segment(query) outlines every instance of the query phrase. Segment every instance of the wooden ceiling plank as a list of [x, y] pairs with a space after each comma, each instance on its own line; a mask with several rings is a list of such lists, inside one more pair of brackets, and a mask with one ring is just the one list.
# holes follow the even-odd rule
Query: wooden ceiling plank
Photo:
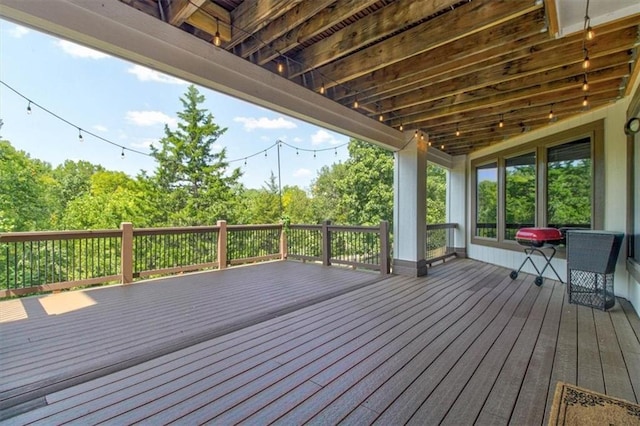
[[[392, 127], [434, 119], [461, 112], [469, 111], [498, 106], [504, 109], [518, 108], [523, 105], [550, 104], [561, 100], [567, 96], [571, 97], [580, 91], [581, 82], [576, 82], [576, 84], [568, 87], [565, 83], [557, 83], [528, 88], [515, 93], [502, 94], [457, 104], [454, 99], [448, 98], [435, 102], [430, 106], [415, 110], [407, 115], [387, 121], [385, 122]], [[620, 87], [620, 79], [612, 79], [599, 84], [595, 82], [589, 84], [591, 88], [589, 94], [596, 93], [604, 85], [608, 91]]]
[[337, 84], [343, 83], [381, 68], [427, 51], [490, 27], [499, 26], [503, 23], [541, 7], [541, 4], [537, 4], [530, 0], [475, 0], [413, 28], [374, 45], [359, 51], [345, 58], [333, 62], [318, 69], [319, 74], [324, 76], [328, 80]]
[[455, 5], [460, 0], [434, 0], [430, 1], [398, 0], [375, 12], [366, 16], [361, 19], [326, 38], [312, 45], [300, 52], [293, 58], [295, 63], [290, 73], [290, 77], [294, 77], [324, 65], [392, 34], [400, 28], [406, 27], [436, 13]]
[[[501, 117], [506, 126], [510, 123], [523, 121], [529, 117], [542, 116], [548, 116], [550, 110], [553, 110], [555, 116], [562, 118], [565, 113], [581, 108], [580, 104], [584, 95], [578, 91], [573, 98], [542, 105], [525, 105], [517, 109], [512, 109], [505, 113], [495, 108], [471, 111], [471, 112], [444, 117], [438, 119], [420, 123], [420, 128], [431, 135], [454, 134], [457, 128], [462, 136], [479, 129], [497, 126]], [[614, 91], [594, 93], [589, 98], [590, 102], [610, 101], [616, 97], [619, 91]], [[407, 125], [405, 130], [409, 131], [417, 129], [418, 125]]]
[[350, 17], [357, 11], [364, 10], [377, 2], [377, 0], [339, 0], [317, 14], [311, 19], [263, 47], [254, 55], [253, 61], [259, 65], [263, 65], [276, 58], [281, 54], [285, 54], [296, 47], [335, 25], [336, 22], [341, 22]]
[[[382, 94], [441, 76], [445, 78], [451, 73], [461, 68], [478, 66], [484, 62], [499, 63], [512, 55], [516, 58], [530, 53], [530, 48], [548, 40], [545, 34], [541, 34], [545, 24], [542, 11], [535, 11], [497, 28], [489, 28], [479, 33], [468, 36], [375, 71], [360, 78], [348, 82], [349, 91], [342, 86], [337, 87], [336, 100], [347, 97], [346, 102], [351, 103], [356, 92], [364, 101], [378, 93]], [[505, 56], [505, 51], [510, 52]]]
[[238, 44], [234, 49], [234, 53], [239, 56], [246, 58], [268, 44], [301, 25], [306, 21], [312, 18], [317, 14], [335, 2], [335, 0], [314, 0], [300, 3], [294, 8], [271, 22], [242, 43]]
[[303, 0], [245, 0], [238, 7], [231, 12], [231, 22], [233, 29], [232, 40], [228, 43], [227, 48], [232, 48], [249, 38], [253, 34], [263, 28], [271, 22], [287, 12], [299, 4]]
[[188, 23], [194, 27], [199, 29], [209, 34], [213, 37], [217, 31], [218, 31], [223, 42], [228, 42], [231, 38], [231, 28], [229, 24], [229, 15], [225, 10], [226, 18], [218, 16], [218, 20], [209, 13], [199, 9], [192, 14], [186, 21]]
[[[349, 95], [342, 103], [346, 105], [353, 103], [354, 93], [358, 93], [358, 100], [366, 102], [368, 98], [404, 87], [416, 88], [431, 79], [440, 77], [439, 82], [452, 77], [460, 70], [478, 69], [526, 56], [533, 52], [550, 49], [569, 42], [582, 42], [582, 36], [578, 34], [555, 41], [549, 39], [543, 34], [528, 34], [537, 27], [531, 22], [539, 22], [541, 29], [545, 18], [541, 12], [537, 17], [525, 16], [511, 24], [489, 31], [497, 36], [492, 38], [483, 33], [478, 34], [477, 45], [482, 46], [491, 46], [494, 42], [496, 47], [491, 47], [487, 50], [476, 50], [473, 44], [477, 35], [447, 45], [443, 47], [378, 70], [360, 78], [348, 82], [349, 91], [338, 86], [335, 99], [339, 100]], [[598, 34], [602, 36], [632, 27], [636, 29], [640, 21], [637, 17], [625, 19], [597, 27]], [[503, 45], [498, 40], [504, 39], [509, 42]], [[522, 40], [518, 40], [518, 34], [522, 34]], [[433, 65], [425, 67], [424, 63]]]
[[170, 2], [167, 11], [167, 20], [170, 24], [178, 27], [188, 20], [188, 18], [200, 8], [207, 0], [175, 0]]
[[[492, 91], [505, 92], [528, 86], [562, 79], [585, 74], [582, 67], [583, 57], [579, 49], [573, 49], [573, 45], [566, 45], [557, 48], [552, 52], [539, 52], [515, 61], [456, 77], [438, 84], [431, 84], [389, 99], [380, 100], [376, 102], [380, 112], [385, 113], [427, 103], [440, 98], [459, 95], [473, 91], [474, 95], [483, 89], [487, 88]], [[629, 62], [632, 58], [629, 53], [629, 41], [622, 36], [605, 45], [606, 51], [595, 51], [590, 55], [592, 64], [590, 72], [620, 64]]]

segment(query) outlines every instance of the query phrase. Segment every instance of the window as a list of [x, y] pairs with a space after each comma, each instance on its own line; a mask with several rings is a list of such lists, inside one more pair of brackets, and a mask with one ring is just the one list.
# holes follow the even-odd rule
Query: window
[[506, 158], [505, 164], [505, 240], [515, 240], [515, 235], [518, 229], [522, 227], [530, 227], [535, 226], [536, 170], [536, 159], [535, 152], [531, 152], [514, 157]]
[[476, 193], [476, 203], [477, 207], [476, 224], [476, 236], [491, 238], [496, 238], [497, 232], [497, 215], [498, 191], [497, 187], [498, 177], [497, 175], [498, 171], [497, 163], [490, 163], [476, 168], [476, 180], [477, 184]]
[[604, 215], [603, 203], [596, 200], [603, 200], [603, 163], [604, 122], [600, 121], [497, 153], [490, 157], [480, 158], [472, 161], [472, 187], [475, 191], [472, 201], [472, 242], [476, 244], [515, 249], [514, 241], [517, 230], [522, 227], [542, 226], [563, 227], [575, 227], [601, 229]]
[[554, 227], [574, 227], [591, 228], [592, 196], [592, 175], [591, 146], [589, 137], [580, 140], [548, 148], [547, 161], [547, 225]]

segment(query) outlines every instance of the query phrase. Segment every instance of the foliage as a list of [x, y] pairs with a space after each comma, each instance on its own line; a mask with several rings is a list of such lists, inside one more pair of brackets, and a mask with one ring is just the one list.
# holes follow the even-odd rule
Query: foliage
[[152, 154], [157, 161], [158, 166], [153, 180], [159, 189], [158, 194], [162, 196], [166, 215], [163, 222], [170, 225], [181, 226], [213, 224], [219, 219], [234, 220], [234, 198], [239, 187], [240, 169], [235, 169], [227, 176], [226, 148], [214, 153], [214, 143], [227, 130], [215, 124], [213, 115], [206, 110], [198, 107], [205, 99], [192, 84], [181, 99], [184, 110], [177, 113], [180, 120], [177, 130], [172, 130], [165, 124], [165, 135], [159, 142], [159, 148], [151, 147]]
[[51, 212], [47, 202], [47, 186], [49, 182], [50, 165], [30, 158], [27, 153], [15, 150], [8, 141], [0, 141], [0, 198], [0, 231], [30, 231], [48, 226]]

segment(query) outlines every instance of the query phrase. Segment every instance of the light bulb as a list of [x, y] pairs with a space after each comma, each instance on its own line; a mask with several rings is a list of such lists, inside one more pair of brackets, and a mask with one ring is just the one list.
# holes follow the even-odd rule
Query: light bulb
[[325, 92], [325, 88], [324, 83], [322, 83], [320, 89], [320, 94], [323, 94], [324, 96]]
[[587, 81], [586, 76], [583, 81], [582, 90], [586, 92], [587, 91], [589, 90], [589, 85]]
[[216, 31], [214, 38], [214, 44], [216, 47], [220, 47], [221, 45], [221, 37], [219, 31]]
[[456, 131], [455, 135], [457, 136], [460, 136], [460, 132], [457, 128]]
[[588, 97], [585, 96], [583, 100], [582, 105], [583, 107], [587, 107], [588, 105]]
[[358, 98], [356, 98], [353, 105], [354, 108], [358, 108], [359, 107], [359, 103], [357, 99]]
[[588, 25], [586, 32], [586, 39], [589, 41], [593, 40], [595, 37], [595, 33], [590, 25], [589, 27]]
[[588, 56], [585, 56], [585, 58], [582, 66], [585, 70], [590, 68], [590, 61]]
[[402, 133], [403, 129], [403, 124], [400, 124], [399, 128], [399, 132], [400, 130]]
[[83, 142], [83, 137], [81, 129], [78, 129], [79, 132], [78, 137], [79, 141], [82, 142]]
[[501, 119], [499, 123], [499, 127], [502, 128], [504, 127], [504, 123], [502, 119]]
[[379, 116], [379, 120], [381, 123], [384, 119], [383, 115], [381, 113]]
[[121, 153], [121, 159], [124, 159], [125, 157], [125, 153], [124, 148], [123, 146]]
[[277, 69], [279, 73], [283, 73], [284, 69], [284, 67], [283, 63], [279, 62], [278, 61], [277, 68]]
[[27, 113], [30, 114], [32, 113], [31, 104], [30, 100], [28, 103], [27, 109]]
[[549, 120], [553, 120], [554, 116], [553, 110], [550, 110], [550, 111], [548, 116]]

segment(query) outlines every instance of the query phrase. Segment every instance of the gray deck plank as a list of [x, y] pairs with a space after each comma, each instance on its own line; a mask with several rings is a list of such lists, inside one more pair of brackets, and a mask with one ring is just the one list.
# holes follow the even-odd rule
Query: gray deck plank
[[623, 309], [615, 309], [611, 314], [611, 318], [614, 328], [616, 337], [621, 350], [622, 356], [624, 360], [624, 365], [626, 366], [634, 393], [636, 402], [640, 402], [640, 342], [637, 335], [634, 333], [629, 320]]
[[605, 393], [604, 379], [598, 346], [593, 309], [585, 306], [578, 306], [578, 356], [577, 385], [589, 389], [602, 393]]
[[506, 361], [502, 368], [477, 420], [477, 424], [507, 424], [509, 420], [524, 378], [535, 343], [553, 290], [548, 286], [542, 286], [538, 296], [521, 332]]
[[[12, 418], [7, 424], [132, 424], [199, 423], [288, 424], [393, 424], [409, 421], [418, 424], [540, 424], [547, 416], [556, 380], [577, 382], [592, 369], [600, 372], [603, 390], [614, 396], [635, 397], [640, 381], [640, 343], [637, 332], [640, 321], [626, 300], [607, 313], [563, 302], [564, 286], [548, 279], [542, 287], [533, 286], [533, 276], [527, 274], [515, 282], [507, 278], [509, 270], [470, 260], [460, 259], [431, 268], [427, 277], [414, 278], [393, 276], [317, 301], [246, 326], [87, 381], [42, 394], [48, 404]], [[175, 313], [165, 298], [173, 292], [138, 297], [156, 303], [160, 313], [145, 305], [140, 310], [153, 319], [161, 315], [184, 315], [194, 306], [206, 311], [208, 298], [189, 304], [182, 284], [182, 291], [176, 291]], [[335, 281], [340, 274], [320, 275], [297, 280], [306, 285], [321, 285], [324, 279]], [[256, 272], [253, 279], [281, 281], [276, 271], [267, 268], [264, 274]], [[105, 305], [118, 316], [116, 299], [105, 298]], [[243, 280], [230, 274], [226, 284], [231, 288]], [[34, 318], [45, 321], [49, 317], [31, 306]], [[276, 304], [282, 294], [277, 290], [265, 299]], [[226, 307], [207, 313], [210, 318], [226, 311]], [[91, 319], [88, 310], [74, 318]], [[206, 317], [195, 328], [209, 327]], [[586, 349], [595, 342], [595, 354]], [[170, 335], [181, 329], [168, 327]], [[70, 315], [58, 324], [68, 324]], [[123, 318], [132, 321], [125, 309]], [[253, 282], [245, 288], [255, 291]]]
[[450, 407], [442, 423], [448, 425], [458, 425], [467, 422], [471, 419], [476, 419], [482, 408], [511, 350], [522, 330], [539, 292], [536, 287], [530, 286], [529, 290], [515, 312], [512, 319], [480, 364], [455, 401]]
[[[565, 287], [556, 281], [535, 346], [510, 420], [511, 424], [541, 424], [543, 421], [554, 360], [563, 302], [565, 293]], [[547, 281], [548, 285], [552, 281]]]
[[594, 311], [594, 317], [596, 330], [598, 338], [598, 345], [604, 379], [606, 394], [629, 401], [636, 402], [636, 398], [622, 352], [617, 339], [611, 318], [611, 314], [607, 312]]

